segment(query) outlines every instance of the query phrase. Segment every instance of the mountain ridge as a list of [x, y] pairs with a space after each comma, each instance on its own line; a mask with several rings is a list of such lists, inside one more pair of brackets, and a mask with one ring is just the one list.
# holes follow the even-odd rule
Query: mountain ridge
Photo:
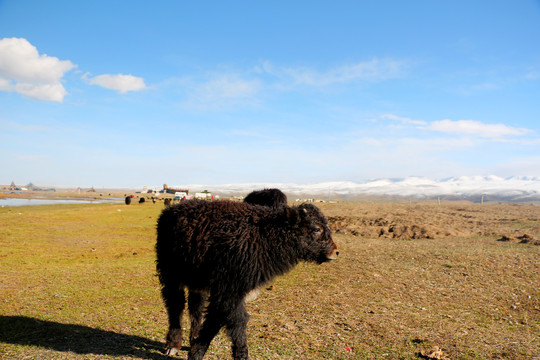
[[288, 194], [307, 194], [315, 196], [360, 196], [364, 195], [373, 196], [390, 196], [423, 198], [444, 197], [451, 197], [466, 198], [483, 195], [505, 200], [515, 201], [532, 200], [540, 200], [540, 177], [528, 176], [513, 176], [505, 178], [493, 175], [485, 176], [463, 176], [446, 178], [441, 180], [436, 180], [425, 177], [387, 178], [369, 180], [364, 182], [344, 181], [331, 181], [305, 184], [285, 183], [266, 183], [260, 182], [213, 185], [182, 185], [191, 189], [210, 189], [216, 193], [228, 194], [247, 193], [253, 190], [265, 188], [278, 188]]

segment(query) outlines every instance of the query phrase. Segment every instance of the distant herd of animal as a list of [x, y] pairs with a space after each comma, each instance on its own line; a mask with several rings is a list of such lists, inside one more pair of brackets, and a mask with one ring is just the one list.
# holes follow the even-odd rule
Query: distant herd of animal
[[250, 292], [268, 283], [275, 277], [286, 273], [301, 261], [323, 263], [336, 259], [338, 254], [326, 217], [317, 207], [311, 204], [288, 206], [285, 194], [277, 189], [265, 189], [250, 193], [243, 202], [224, 200], [209, 201], [199, 200], [187, 200], [165, 207], [157, 221], [156, 265], [169, 324], [166, 340], [166, 355], [176, 355], [182, 348], [182, 333], [181, 320], [186, 304], [186, 288], [187, 292], [187, 304], [190, 317], [190, 344], [188, 360], [202, 360], [213, 338], [223, 326], [232, 342], [232, 355], [235, 360], [248, 360], [247, 329], [248, 316], [244, 302]]

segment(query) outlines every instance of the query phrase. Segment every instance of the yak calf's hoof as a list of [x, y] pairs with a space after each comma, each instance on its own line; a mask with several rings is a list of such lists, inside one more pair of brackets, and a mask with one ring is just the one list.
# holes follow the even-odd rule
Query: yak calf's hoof
[[169, 356], [173, 356], [175, 355], [181, 350], [182, 346], [182, 329], [180, 328], [172, 328], [174, 329], [170, 329], [167, 335], [166, 341], [165, 354]]
[[168, 341], [167, 340], [165, 350], [165, 354], [169, 356], [173, 356], [177, 354], [182, 348], [182, 342]]
[[165, 350], [165, 355], [170, 356], [175, 356], [180, 350], [181, 349], [176, 347], [170, 346], [168, 345]]

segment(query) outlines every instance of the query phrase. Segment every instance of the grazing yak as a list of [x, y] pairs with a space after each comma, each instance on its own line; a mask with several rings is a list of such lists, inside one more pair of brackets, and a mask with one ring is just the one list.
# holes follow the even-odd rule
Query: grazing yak
[[277, 189], [264, 189], [262, 190], [253, 191], [244, 198], [244, 202], [252, 204], [268, 206], [272, 207], [285, 206], [287, 205], [287, 198], [285, 194], [281, 190]]
[[188, 304], [191, 326], [189, 360], [201, 360], [215, 336], [224, 325], [232, 342], [232, 353], [235, 360], [248, 359], [248, 351], [246, 330], [248, 317], [244, 304], [245, 297], [250, 291], [267, 283], [273, 278], [290, 270], [300, 261], [322, 263], [335, 259], [338, 253], [326, 218], [318, 208], [310, 204], [303, 204], [297, 207], [272, 207], [248, 204], [244, 202], [188, 200], [166, 208], [162, 211], [157, 224], [156, 263], [157, 271], [162, 288], [162, 295], [168, 315], [169, 328], [166, 340], [166, 354], [175, 355], [182, 346], [181, 318], [186, 302], [184, 288], [188, 289]]

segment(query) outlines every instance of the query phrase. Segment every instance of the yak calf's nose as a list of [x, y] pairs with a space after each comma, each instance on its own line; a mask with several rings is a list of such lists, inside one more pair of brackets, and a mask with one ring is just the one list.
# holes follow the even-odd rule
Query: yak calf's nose
[[329, 260], [333, 260], [337, 259], [337, 257], [339, 253], [335, 247], [331, 253], [327, 255], [327, 259]]

